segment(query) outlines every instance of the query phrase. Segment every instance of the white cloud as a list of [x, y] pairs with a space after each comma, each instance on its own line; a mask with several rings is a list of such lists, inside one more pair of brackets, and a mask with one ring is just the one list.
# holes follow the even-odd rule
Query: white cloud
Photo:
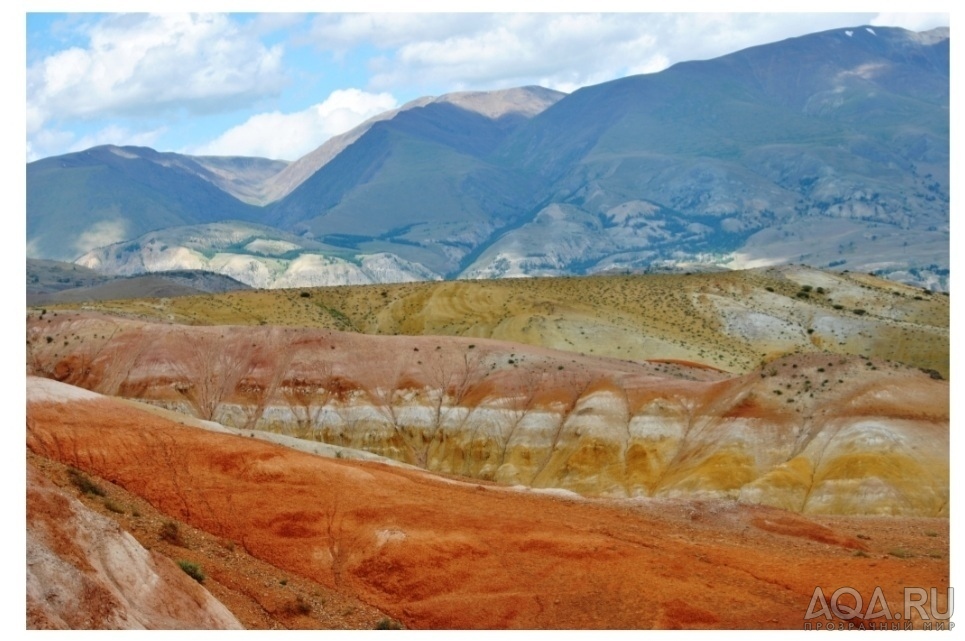
[[891, 26], [904, 28], [913, 31], [924, 31], [941, 26], [949, 26], [949, 18], [948, 14], [925, 13], [880, 13], [870, 21], [870, 24], [877, 26]]
[[260, 36], [297, 27], [306, 20], [305, 14], [291, 13], [262, 13], [256, 15], [251, 22], [245, 27], [249, 33]]
[[339, 54], [359, 45], [375, 46], [381, 52], [370, 60], [370, 90], [394, 90], [402, 88], [488, 89], [536, 83], [565, 91], [636, 73], [652, 73], [684, 60], [713, 58], [750, 46], [816, 31], [868, 23], [875, 14], [806, 14], [696, 13], [674, 14], [628, 13], [530, 14], [508, 13], [498, 14], [358, 14], [317, 16], [311, 30], [317, 48]]
[[278, 112], [262, 113], [251, 117], [244, 123], [230, 129], [212, 141], [188, 152], [200, 155], [239, 155], [294, 160], [318, 147], [330, 137], [345, 132], [371, 117], [399, 106], [396, 99], [388, 93], [372, 94], [356, 89], [335, 90], [324, 102], [316, 104], [302, 111], [287, 114]]
[[71, 142], [76, 137], [71, 132], [54, 129], [44, 129], [37, 132], [28, 138], [26, 148], [26, 160], [29, 162], [54, 154], [63, 153], [64, 149], [68, 148]]
[[458, 36], [488, 31], [500, 20], [495, 15], [464, 13], [451, 14], [431, 13], [362, 13], [326, 14], [314, 16], [310, 33], [311, 41], [320, 49], [337, 52], [344, 52], [357, 46], [371, 44], [381, 48], [395, 48], [414, 41], [435, 41]]
[[87, 47], [73, 47], [50, 55], [30, 66], [27, 76], [27, 100], [31, 126], [34, 132], [46, 123], [115, 116], [154, 115], [172, 110], [203, 113], [227, 107], [245, 106], [264, 96], [277, 94], [286, 85], [281, 63], [283, 50], [280, 46], [264, 47], [257, 38], [224, 15], [144, 14], [110, 16], [86, 27]]
[[[62, 153], [84, 143], [151, 144], [162, 125], [175, 133], [191, 115], [242, 109], [267, 111], [280, 105], [262, 100], [288, 88], [281, 45], [264, 45], [262, 38], [295, 42], [306, 37], [317, 48], [349, 63], [325, 67], [324, 56], [307, 66], [288, 57], [292, 75], [306, 79], [301, 95], [306, 102], [319, 99], [311, 93], [318, 78], [340, 78], [339, 83], [364, 89], [333, 93], [325, 102], [302, 111], [262, 113], [204, 145], [188, 143], [183, 136], [176, 144], [206, 153], [258, 155], [292, 159], [383, 109], [397, 106], [383, 91], [405, 98], [462, 90], [484, 90], [536, 84], [567, 92], [628, 75], [658, 72], [679, 61], [711, 58], [751, 46], [817, 31], [867, 24], [900, 26], [920, 30], [948, 23], [948, 14], [868, 13], [805, 14], [701, 13], [574, 13], [459, 13], [287, 14], [272, 13], [255, 16], [148, 14], [75, 17], [60, 26], [71, 34], [55, 41], [75, 45], [47, 55], [36, 52], [27, 71], [27, 159]], [[360, 57], [368, 63], [369, 78], [354, 76]], [[87, 128], [104, 127], [97, 135], [76, 133], [80, 120]], [[128, 130], [105, 127], [109, 122], [122, 123]], [[124, 138], [109, 140], [107, 133], [120, 133]]]

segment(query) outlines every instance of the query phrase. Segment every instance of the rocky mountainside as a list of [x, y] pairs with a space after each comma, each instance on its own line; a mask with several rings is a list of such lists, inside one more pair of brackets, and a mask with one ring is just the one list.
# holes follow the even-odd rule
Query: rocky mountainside
[[77, 259], [77, 263], [100, 273], [132, 276], [136, 274], [191, 269], [221, 274], [256, 288], [282, 288], [322, 286], [337, 283], [352, 285], [386, 282], [405, 282], [440, 279], [438, 275], [417, 263], [412, 263], [388, 252], [368, 253], [356, 252], [270, 227], [249, 223], [231, 221], [162, 229], [147, 233], [133, 241], [111, 245], [90, 251]]
[[918, 34], [898, 29], [864, 27], [820, 33], [753, 48], [713, 60], [678, 64], [661, 73], [621, 79], [577, 91], [541, 114], [501, 149], [502, 156], [538, 174], [547, 184], [545, 203], [527, 223], [493, 242], [464, 274], [472, 277], [630, 268], [684, 260], [739, 264], [795, 261], [817, 266], [846, 264], [855, 269], [890, 272], [937, 263], [933, 276], [947, 272], [948, 214], [949, 39], [947, 29]]
[[[144, 150], [105, 148], [30, 164], [28, 168], [28, 255], [56, 258], [95, 249], [103, 271], [144, 270], [151, 261], [141, 255], [147, 229], [238, 220], [267, 225], [323, 246], [297, 250], [319, 274], [304, 282], [339, 284], [361, 281], [351, 269], [330, 269], [331, 258], [360, 262], [374, 254], [406, 267], [373, 277], [382, 282], [419, 277], [500, 277], [768, 265], [792, 262], [870, 272], [933, 289], [948, 289], [949, 238], [949, 29], [918, 33], [886, 27], [858, 27], [813, 34], [752, 48], [712, 60], [681, 63], [659, 73], [618, 79], [564, 96], [537, 87], [424, 99], [375, 118], [282, 170], [263, 164], [236, 193], [266, 204], [255, 209], [218, 190], [215, 162], [203, 159], [160, 162]], [[126, 199], [104, 200], [106, 176], [125, 179]], [[261, 253], [237, 250], [254, 271], [278, 271]], [[69, 207], [73, 219], [53, 237], [52, 225]], [[150, 225], [132, 222], [132, 207], [148, 210]], [[269, 286], [292, 286], [292, 279], [261, 279]], [[149, 162], [119, 163], [129, 155]], [[89, 203], [78, 216], [74, 202]], [[79, 163], [87, 170], [62, 171]], [[120, 256], [105, 262], [104, 252]]]

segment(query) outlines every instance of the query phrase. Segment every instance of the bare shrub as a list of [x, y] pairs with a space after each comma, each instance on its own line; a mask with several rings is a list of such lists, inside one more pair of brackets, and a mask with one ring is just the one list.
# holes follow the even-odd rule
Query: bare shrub
[[239, 383], [251, 370], [253, 364], [251, 348], [230, 342], [206, 333], [187, 335], [184, 340], [188, 342], [187, 356], [182, 360], [170, 362], [179, 378], [174, 388], [189, 404], [198, 417], [205, 420], [213, 420], [220, 406], [229, 394], [235, 390]]

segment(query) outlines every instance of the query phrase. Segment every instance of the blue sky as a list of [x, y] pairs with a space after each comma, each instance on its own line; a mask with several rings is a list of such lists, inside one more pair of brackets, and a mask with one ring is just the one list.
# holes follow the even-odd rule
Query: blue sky
[[216, 155], [251, 155], [294, 160], [370, 117], [422, 96], [465, 90], [486, 90], [537, 84], [567, 92], [626, 75], [656, 72], [678, 61], [715, 57], [746, 47], [822, 30], [865, 24], [899, 26], [916, 30], [949, 25], [948, 14], [869, 13], [687, 14], [442, 13], [300, 14], [72, 14], [26, 13], [27, 161], [108, 143], [143, 145], [164, 151]]

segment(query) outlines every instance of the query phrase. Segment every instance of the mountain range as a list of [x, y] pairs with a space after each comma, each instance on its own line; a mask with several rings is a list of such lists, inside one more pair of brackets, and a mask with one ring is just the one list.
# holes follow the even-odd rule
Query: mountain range
[[818, 33], [756, 47], [711, 60], [680, 63], [658, 73], [623, 78], [565, 94], [536, 86], [420, 99], [369, 120], [292, 163], [264, 159], [195, 157], [134, 147], [107, 146], [27, 163], [27, 256], [72, 261], [110, 275], [197, 268], [217, 272], [259, 288], [355, 283], [750, 267], [792, 263], [869, 272], [930, 289], [948, 290], [949, 254], [949, 29], [920, 32], [865, 26]]

